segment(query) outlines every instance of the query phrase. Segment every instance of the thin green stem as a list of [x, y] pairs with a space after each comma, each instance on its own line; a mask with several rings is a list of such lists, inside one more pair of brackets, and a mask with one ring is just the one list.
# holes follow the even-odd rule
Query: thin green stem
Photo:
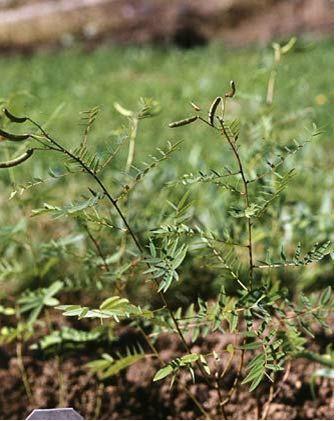
[[85, 171], [92, 177], [93, 177], [96, 182], [101, 188], [106, 196], [114, 207], [119, 215], [137, 247], [141, 253], [143, 251], [141, 246], [133, 231], [129, 225], [120, 208], [116, 200], [112, 198], [112, 197], [107, 189], [96, 174], [78, 157], [65, 148], [61, 145], [55, 140], [48, 135], [48, 134], [38, 123], [31, 119], [29, 119], [32, 123], [36, 125], [46, 138], [53, 144], [61, 151], [82, 166]]
[[34, 404], [34, 400], [33, 395], [26, 370], [24, 364], [23, 360], [22, 347], [22, 341], [20, 338], [17, 342], [16, 346], [16, 350], [17, 358], [22, 380], [26, 394], [28, 398], [29, 403], [32, 405]]
[[[23, 357], [23, 353], [22, 351], [24, 338], [22, 333], [18, 328], [19, 332], [18, 339], [16, 343], [16, 352], [18, 363], [19, 368], [21, 375], [22, 382], [30, 405], [34, 405], [34, 396], [31, 387], [26, 369], [24, 364]], [[16, 310], [16, 315], [18, 322], [18, 326], [19, 326], [21, 319], [20, 313], [17, 307]]]
[[[45, 137], [49, 141], [66, 155], [79, 164], [95, 181], [100, 187], [110, 202], [117, 212], [136, 246], [141, 254], [143, 253], [143, 248], [138, 239], [135, 233], [129, 224], [117, 202], [111, 195], [96, 173], [91, 170], [81, 159], [65, 148], [61, 145], [46, 132], [40, 124], [29, 118], [29, 121], [37, 127]], [[159, 294], [164, 306], [167, 308], [176, 330], [187, 353], [191, 354], [191, 349], [187, 343], [173, 312], [170, 308], [164, 295], [161, 290]], [[209, 386], [211, 386], [207, 375], [201, 363], [198, 360], [196, 363]], [[154, 280], [158, 288], [159, 286], [159, 281], [155, 278]]]
[[135, 154], [135, 143], [137, 134], [138, 124], [138, 118], [133, 118], [131, 124], [132, 124], [130, 137], [129, 144], [129, 148], [127, 160], [125, 170], [128, 173], [133, 163], [134, 158]]
[[297, 267], [301, 266], [294, 262], [287, 262], [285, 263], [278, 263], [266, 265], [255, 265], [253, 266], [255, 269], [259, 269], [276, 268], [282, 268], [295, 266]]
[[[245, 175], [243, 164], [237, 148], [235, 142], [232, 141], [225, 128], [223, 120], [219, 118], [219, 120], [222, 129], [222, 133], [225, 137], [229, 144], [236, 159], [241, 176], [244, 188], [244, 193], [246, 208], [250, 207], [250, 202], [248, 185], [248, 181]], [[252, 289], [253, 285], [253, 271], [254, 267], [253, 258], [252, 228], [252, 223], [250, 218], [247, 219], [248, 241], [249, 265], [249, 288]], [[229, 392], [227, 397], [223, 403], [224, 406], [230, 401], [233, 394], [237, 389], [239, 385], [238, 382], [243, 368], [245, 355], [245, 350], [243, 349], [241, 354], [241, 358], [239, 367], [233, 384]], [[245, 344], [246, 339], [244, 339], [242, 344]]]
[[[219, 119], [222, 129], [222, 133], [226, 138], [233, 152], [237, 162], [243, 183], [244, 187], [244, 196], [247, 209], [250, 205], [249, 193], [248, 186], [248, 182], [246, 177], [241, 159], [235, 144], [230, 137], [227, 132], [224, 125], [223, 120]], [[247, 218], [248, 241], [249, 261], [249, 288], [252, 289], [253, 283], [253, 271], [254, 267], [253, 258], [252, 230], [252, 225], [251, 218]]]
[[[138, 325], [138, 328], [143, 337], [153, 353], [159, 361], [162, 367], [166, 365], [165, 364], [156, 348], [155, 347], [148, 336], [140, 325]], [[205, 417], [205, 419], [211, 419], [210, 415], [207, 412], [203, 407], [202, 405], [197, 399], [188, 389], [186, 386], [182, 385], [183, 390], [185, 391], [192, 400], [197, 407]]]
[[212, 125], [206, 120], [202, 117], [200, 116], [198, 116], [199, 119], [206, 124], [212, 128], [218, 131], [219, 131], [221, 130], [216, 127]]
[[289, 375], [291, 367], [291, 363], [289, 362], [287, 366], [286, 371], [281, 381], [279, 382], [278, 383], [276, 389], [274, 385], [275, 384], [271, 384], [269, 392], [268, 400], [264, 406], [261, 418], [261, 420], [263, 420], [267, 419], [271, 403], [272, 403], [277, 396], [281, 390]]
[[[227, 418], [224, 406], [222, 403], [223, 401], [223, 399], [220, 387], [218, 376], [216, 376], [216, 388], [218, 399], [218, 404], [220, 412], [222, 416], [222, 419], [226, 420]], [[215, 374], [218, 375], [218, 373]]]
[[107, 271], [109, 271], [109, 266], [104, 255], [100, 246], [100, 245], [96, 239], [92, 234], [89, 228], [85, 222], [83, 225], [88, 235], [88, 236], [94, 245], [96, 249], [98, 254], [102, 260], [104, 269]]
[[238, 385], [238, 381], [239, 379], [243, 368], [245, 355], [245, 349], [243, 349], [241, 355], [240, 362], [237, 373], [235, 377], [234, 381], [225, 399], [222, 403], [223, 407], [224, 406], [228, 403], [229, 403], [234, 393], [237, 389]]

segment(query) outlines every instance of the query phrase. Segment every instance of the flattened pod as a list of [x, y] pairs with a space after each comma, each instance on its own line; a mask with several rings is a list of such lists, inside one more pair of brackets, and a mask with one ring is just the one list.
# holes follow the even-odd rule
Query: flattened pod
[[30, 136], [30, 134], [24, 134], [18, 135], [9, 133], [1, 129], [0, 130], [0, 137], [4, 138], [8, 140], [15, 141], [20, 141], [27, 140]]
[[191, 123], [197, 120], [198, 117], [196, 116], [194, 116], [192, 117], [178, 121], [170, 123], [169, 126], [171, 128], [173, 128], [183, 126]]
[[19, 117], [15, 116], [11, 113], [5, 108], [3, 109], [4, 113], [9, 120], [16, 123], [24, 123], [27, 119], [27, 117]]
[[31, 157], [34, 151], [33, 149], [28, 149], [25, 153], [18, 157], [12, 160], [3, 162], [0, 162], [0, 168], [7, 168], [16, 166], [22, 163], [28, 159], [30, 157]]
[[208, 121], [211, 126], [215, 125], [214, 124], [214, 118], [216, 110], [222, 98], [221, 97], [217, 97], [213, 102], [210, 107], [208, 117]]
[[227, 94], [226, 92], [225, 97], [229, 97], [232, 98], [235, 94], [236, 90], [235, 85], [235, 83], [232, 79], [230, 82], [231, 89]]

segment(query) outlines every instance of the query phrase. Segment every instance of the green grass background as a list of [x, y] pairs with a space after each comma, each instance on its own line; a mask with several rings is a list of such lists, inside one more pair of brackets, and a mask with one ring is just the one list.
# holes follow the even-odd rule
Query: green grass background
[[[184, 140], [180, 151], [151, 177], [134, 195], [132, 218], [138, 231], [155, 226], [156, 216], [169, 199], [174, 201], [183, 194], [183, 187], [173, 191], [163, 188], [165, 182], [187, 173], [212, 168], [219, 170], [230, 161], [228, 149], [204, 126], [186, 127], [174, 131], [168, 128], [168, 122], [190, 116], [192, 112], [189, 102], [194, 101], [206, 111], [215, 96], [224, 94], [229, 88], [229, 80], [234, 79], [238, 88], [236, 98], [228, 107], [228, 116], [241, 119], [241, 145], [247, 150], [262, 137], [269, 133], [275, 143], [286, 144], [293, 138], [304, 141], [313, 122], [324, 131], [322, 135], [294, 158], [298, 174], [289, 190], [288, 198], [297, 204], [293, 240], [302, 241], [307, 248], [317, 241], [330, 238], [332, 231], [332, 161], [333, 47], [331, 39], [320, 41], [299, 40], [295, 49], [283, 58], [276, 82], [274, 103], [270, 109], [264, 105], [273, 52], [272, 47], [229, 50], [220, 43], [187, 51], [146, 47], [103, 47], [91, 53], [84, 53], [79, 49], [37, 54], [30, 57], [20, 56], [0, 57], [1, 77], [0, 100], [16, 114], [27, 114], [42, 123], [47, 122], [48, 130], [67, 145], [77, 145], [81, 138], [80, 112], [99, 105], [101, 112], [89, 140], [94, 149], [115, 143], [118, 137], [116, 131], [126, 121], [115, 111], [113, 103], [118, 102], [128, 109], [137, 109], [139, 97], [152, 97], [161, 104], [161, 113], [154, 118], [141, 121], [136, 144], [136, 161], [140, 162], [157, 147], [163, 147], [167, 140]], [[26, 228], [25, 241], [34, 244], [67, 234], [70, 229], [66, 222], [51, 224], [30, 217], [31, 208], [42, 206], [44, 201], [57, 204], [65, 203], [86, 190], [85, 178], [76, 176], [28, 191], [20, 198], [8, 199], [13, 187], [35, 177], [45, 176], [48, 168], [59, 166], [54, 156], [41, 155], [22, 166], [0, 173], [0, 222], [3, 227], [24, 221]], [[199, 219], [210, 227], [216, 228], [225, 222], [225, 203], [227, 196], [206, 185], [201, 188], [193, 187], [192, 197], [197, 205]], [[3, 258], [18, 259], [21, 268], [17, 274], [3, 277], [3, 282], [17, 284], [30, 276], [22, 268], [28, 266], [27, 254], [34, 254], [34, 246], [28, 251], [22, 240], [8, 243], [3, 234]], [[329, 264], [321, 270], [306, 271], [306, 279], [318, 279], [331, 271]], [[15, 150], [3, 143], [0, 147], [0, 160], [16, 154]], [[122, 153], [111, 167], [111, 171], [124, 166], [126, 157]], [[107, 178], [113, 190], [113, 177], [107, 173]], [[279, 232], [279, 245], [283, 233]]]

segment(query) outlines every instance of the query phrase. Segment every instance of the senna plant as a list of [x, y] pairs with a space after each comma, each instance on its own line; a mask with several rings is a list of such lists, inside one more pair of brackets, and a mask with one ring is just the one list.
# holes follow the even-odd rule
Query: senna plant
[[[282, 148], [265, 152], [258, 163], [240, 141], [240, 121], [227, 118], [227, 108], [236, 94], [236, 84], [232, 80], [228, 92], [215, 98], [206, 110], [192, 102], [193, 115], [168, 124], [173, 129], [188, 125], [196, 130], [200, 123], [209, 128], [209, 138], [219, 142], [230, 157], [224, 170], [186, 174], [168, 183], [169, 187], [213, 184], [231, 205], [226, 209], [228, 222], [222, 235], [201, 223], [192, 211], [188, 192], [161, 217], [158, 224], [140, 232], [134, 228], [135, 222], [129, 218], [129, 207], [132, 202], [132, 193], [147, 176], [178, 150], [180, 143], [168, 143], [139, 168], [134, 165], [136, 138], [139, 122], [158, 113], [157, 103], [142, 100], [139, 111], [129, 111], [116, 103], [116, 109], [130, 122], [129, 148], [125, 169], [112, 187], [103, 172], [116, 158], [123, 143], [105, 153], [92, 152], [88, 144], [89, 132], [98, 113], [96, 108], [85, 114], [86, 128], [79, 146], [68, 147], [48, 133], [43, 125], [29, 117], [16, 116], [5, 108], [3, 114], [13, 125], [30, 125], [23, 135], [0, 129], [1, 142], [29, 143], [29, 148], [18, 157], [0, 163], [0, 168], [8, 168], [20, 165], [42, 153], [54, 154], [64, 160], [64, 173], [49, 173], [51, 180], [73, 175], [87, 177], [88, 189], [81, 200], [65, 205], [45, 204], [32, 212], [34, 216], [45, 214], [58, 218], [73, 218], [86, 234], [92, 245], [92, 250], [78, 259], [88, 267], [88, 283], [94, 283], [102, 292], [109, 285], [107, 298], [93, 307], [77, 303], [60, 305], [55, 296], [60, 290], [82, 288], [86, 281], [71, 278], [72, 274], [65, 274], [61, 282], [57, 280], [48, 288], [25, 294], [18, 303], [20, 313], [28, 314], [28, 324], [33, 325], [45, 306], [54, 306], [68, 317], [96, 319], [102, 324], [89, 333], [68, 328], [50, 334], [33, 347], [43, 349], [70, 341], [83, 343], [113, 336], [117, 324], [128, 322], [137, 328], [147, 343], [147, 350], [136, 342], [123, 353], [103, 354], [101, 358], [89, 363], [88, 367], [103, 380], [146, 358], [156, 358], [160, 367], [153, 379], [154, 383], [170, 377], [171, 386], [178, 381], [183, 371], [190, 373], [192, 382], [198, 377], [219, 396], [215, 416], [227, 419], [226, 409], [238, 387], [247, 384], [251, 393], [264, 382], [270, 391], [261, 415], [266, 420], [269, 406], [281, 386], [281, 375], [287, 376], [291, 360], [301, 356], [331, 367], [330, 358], [305, 351], [308, 338], [313, 337], [312, 320], [328, 328], [326, 320], [332, 304], [331, 288], [326, 288], [320, 294], [308, 296], [301, 294], [296, 301], [275, 275], [274, 271], [301, 267], [317, 263], [331, 252], [330, 240], [312, 244], [310, 249], [303, 250], [301, 244], [294, 245], [289, 252], [282, 248], [278, 253], [264, 246], [255, 234], [258, 226], [270, 224], [275, 215], [273, 210], [284, 198], [284, 192], [295, 176], [294, 168], [286, 169], [287, 161], [320, 133], [315, 126], [308, 140], [302, 143], [295, 141]], [[220, 275], [222, 280], [216, 299], [209, 301], [200, 298], [182, 307], [172, 306], [167, 294], [178, 284], [180, 268], [189, 255], [195, 255]], [[133, 301], [127, 292], [127, 283], [133, 272], [143, 285], [153, 285], [161, 305], [152, 308]], [[229, 333], [236, 338], [224, 349], [202, 353], [192, 352], [194, 342], [212, 332]], [[167, 363], [161, 358], [155, 339], [163, 332], [178, 336], [184, 353]], [[79, 254], [72, 246], [79, 241], [77, 235], [60, 242], [41, 246], [41, 255], [77, 259]], [[115, 253], [109, 254], [104, 251], [93, 230], [98, 227], [116, 235], [120, 240]], [[188, 388], [182, 386], [205, 419], [212, 416]], [[32, 181], [13, 192], [12, 197], [46, 181], [41, 179]], [[234, 378], [228, 390], [224, 390], [223, 384], [229, 369], [234, 371]], [[233, 369], [233, 361], [238, 361], [237, 370]], [[6, 334], [15, 339], [15, 331]], [[235, 291], [228, 293], [232, 284]]]

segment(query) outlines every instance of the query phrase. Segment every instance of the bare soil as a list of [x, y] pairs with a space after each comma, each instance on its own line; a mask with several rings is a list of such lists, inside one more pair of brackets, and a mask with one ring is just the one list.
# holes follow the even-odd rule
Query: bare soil
[[[122, 349], [136, 341], [141, 342], [141, 337], [132, 329], [124, 327], [118, 344], [108, 349], [88, 349], [47, 358], [36, 352], [25, 350], [23, 359], [33, 398], [28, 399], [23, 384], [19, 363], [13, 346], [0, 347], [0, 419], [25, 419], [34, 408], [73, 407], [86, 419], [202, 419], [202, 414], [185, 392], [182, 386], [187, 386], [188, 390], [198, 398], [213, 418], [220, 418], [216, 409], [217, 393], [205, 384], [201, 376], [196, 376], [196, 383], [193, 384], [188, 373], [182, 375], [179, 382], [170, 390], [169, 380], [153, 383], [152, 379], [159, 365], [156, 359], [150, 357], [137, 363], [114, 377], [102, 383], [84, 367], [85, 363], [98, 357], [102, 351], [113, 353], [117, 349]], [[268, 419], [333, 419], [333, 385], [331, 379], [321, 378], [316, 379], [316, 401], [312, 398], [310, 387], [311, 376], [319, 366], [315, 363], [298, 358], [292, 364], [288, 377], [284, 382], [281, 374], [275, 388], [276, 396], [269, 406]], [[233, 396], [231, 403], [226, 406], [226, 419], [260, 419], [265, 404], [269, 395], [270, 383], [265, 383], [251, 395], [243, 385]], [[183, 353], [177, 337], [162, 334], [157, 342], [157, 347], [163, 360], [168, 361]], [[223, 335], [215, 333], [197, 342], [191, 351], [206, 353], [213, 349], [222, 350], [233, 338], [229, 335]], [[232, 384], [239, 361], [233, 361], [233, 366], [224, 377], [221, 383], [222, 392], [225, 397]], [[317, 340], [312, 348], [317, 351], [324, 352], [325, 345], [332, 340], [322, 332], [317, 331]]]
[[252, 43], [264, 44], [275, 38], [287, 37], [294, 34], [312, 33], [316, 35], [333, 34], [333, 1], [327, 0], [161, 0], [0, 0], [1, 23], [0, 28], [0, 47], [2, 51], [15, 50], [29, 51], [54, 46], [68, 46], [79, 40], [90, 49], [103, 42], [142, 44], [142, 43], [173, 44], [186, 48], [204, 44], [213, 39], [221, 40], [227, 45], [240, 46]]

